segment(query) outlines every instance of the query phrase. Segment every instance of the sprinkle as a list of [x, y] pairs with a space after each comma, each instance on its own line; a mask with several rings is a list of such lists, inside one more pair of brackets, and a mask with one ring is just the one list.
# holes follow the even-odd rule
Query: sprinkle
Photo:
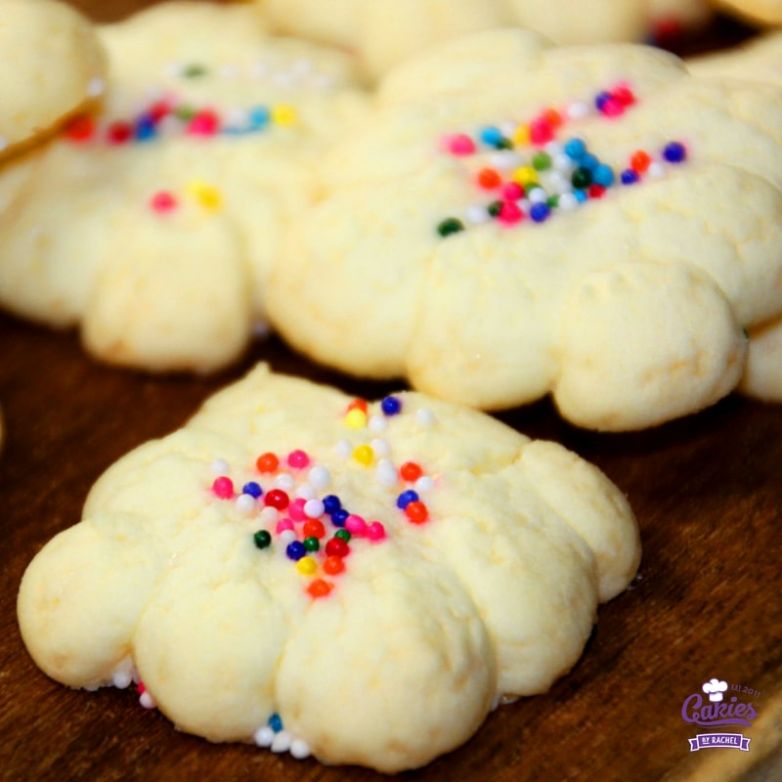
[[400, 413], [402, 409], [402, 404], [399, 398], [394, 396], [386, 396], [381, 403], [381, 409], [386, 416], [394, 416]]
[[353, 537], [362, 537], [366, 534], [367, 528], [366, 521], [360, 516], [353, 514], [348, 517], [345, 523], [345, 528]]
[[214, 111], [208, 109], [197, 112], [188, 124], [186, 132], [190, 135], [201, 136], [213, 136], [217, 134], [220, 128], [220, 120], [218, 116]]
[[498, 217], [499, 221], [506, 225], [513, 225], [523, 220], [525, 216], [524, 212], [521, 209], [515, 202], [506, 201], [502, 203]]
[[302, 541], [305, 548], [308, 552], [316, 552], [320, 549], [320, 544], [318, 538], [311, 536], [307, 537]]
[[234, 491], [233, 481], [228, 476], [222, 476], [215, 479], [212, 485], [212, 491], [219, 499], [229, 499], [233, 497]]
[[341, 502], [339, 498], [335, 495], [328, 495], [323, 498], [324, 509], [326, 513], [331, 514], [341, 509]]
[[474, 205], [467, 208], [465, 216], [467, 222], [473, 225], [479, 225], [488, 222], [491, 218], [486, 208], [479, 205]]
[[221, 210], [223, 202], [222, 197], [219, 190], [213, 186], [199, 180], [192, 180], [187, 187], [187, 192], [198, 201], [201, 206], [208, 211], [216, 212]]
[[292, 541], [286, 548], [286, 554], [288, 558], [294, 561], [297, 561], [306, 555], [306, 550], [303, 544], [299, 541]]
[[417, 422], [420, 426], [427, 427], [434, 425], [435, 419], [434, 414], [427, 408], [420, 408], [416, 414], [416, 418]]
[[269, 532], [265, 530], [260, 530], [255, 532], [253, 538], [255, 544], [257, 548], [262, 549], [270, 547], [272, 541], [271, 536]]
[[687, 152], [685, 146], [679, 142], [674, 141], [667, 144], [663, 151], [663, 156], [666, 161], [673, 164], [678, 164], [684, 162], [687, 158]]
[[381, 485], [391, 487], [397, 484], [398, 478], [398, 473], [392, 462], [388, 459], [381, 459], [378, 463], [376, 471], [376, 475], [377, 479]]
[[264, 500], [265, 504], [275, 508], [278, 510], [284, 510], [289, 504], [289, 497], [287, 493], [279, 489], [273, 489], [266, 494]]
[[659, 179], [665, 175], [665, 169], [663, 165], [655, 160], [650, 166], [648, 172], [649, 177], [655, 179]]
[[296, 493], [295, 495], [297, 499], [309, 500], [316, 498], [316, 491], [311, 485], [307, 484], [303, 484], [296, 489]]
[[476, 150], [475, 144], [469, 136], [465, 134], [457, 134], [446, 137], [444, 141], [444, 148], [454, 156], [468, 156], [473, 154]]
[[122, 121], [111, 122], [107, 129], [106, 136], [109, 143], [113, 145], [119, 145], [128, 142], [133, 135], [133, 128], [130, 123]]
[[340, 537], [335, 537], [328, 541], [325, 547], [325, 551], [328, 557], [342, 558], [346, 556], [350, 553], [348, 542]]
[[65, 127], [64, 132], [67, 138], [71, 141], [79, 143], [88, 141], [93, 137], [95, 130], [95, 122], [93, 116], [84, 114], [76, 116], [69, 121]]
[[119, 670], [114, 672], [112, 679], [113, 686], [119, 689], [126, 689], [132, 683], [132, 675], [130, 671], [126, 670]]
[[498, 147], [503, 140], [503, 135], [499, 128], [492, 126], [486, 126], [479, 133], [479, 137], [482, 143], [488, 146], [494, 147]]
[[317, 499], [309, 499], [304, 506], [304, 512], [308, 518], [315, 519], [323, 515], [325, 509], [323, 502]]
[[415, 482], [415, 489], [419, 494], [426, 493], [430, 492], [434, 487], [434, 481], [431, 477], [427, 476], [423, 476]]
[[236, 510], [243, 515], [249, 515], [256, 509], [256, 502], [254, 498], [247, 494], [242, 494], [236, 499], [235, 504]]
[[259, 456], [256, 462], [256, 467], [260, 473], [273, 473], [277, 471], [279, 466], [279, 461], [276, 455], [270, 452], [267, 452]]
[[369, 524], [366, 531], [366, 535], [371, 541], [376, 542], [380, 541], [386, 538], [386, 533], [385, 528], [382, 523], [378, 521], [374, 521]]
[[396, 501], [397, 508], [404, 510], [410, 503], [418, 500], [419, 498], [418, 494], [412, 490], [406, 490], [399, 495]]
[[[323, 563], [323, 569], [326, 574], [334, 576], [344, 572], [345, 566], [342, 557], [338, 556], [328, 556]], [[341, 541], [339, 542], [343, 543], [345, 542]]]
[[139, 702], [142, 707], [146, 709], [152, 709], [156, 708], [156, 705], [154, 699], [148, 691], [145, 691], [140, 695]]
[[100, 96], [104, 92], [106, 85], [105, 81], [99, 77], [93, 77], [88, 84], [87, 91], [88, 96], [93, 98]]
[[577, 121], [586, 118], [590, 113], [590, 107], [586, 102], [580, 101], [575, 101], [569, 105], [566, 112], [569, 119]]
[[327, 596], [333, 588], [333, 584], [322, 579], [314, 579], [307, 588], [307, 592], [315, 599]]
[[281, 753], [288, 752], [291, 746], [292, 738], [288, 732], [283, 730], [275, 734], [275, 735], [270, 748], [273, 753]]
[[405, 513], [410, 521], [415, 524], [423, 524], [428, 518], [428, 511], [425, 504], [423, 502], [416, 500], [406, 505], [405, 509]]
[[349, 441], [345, 440], [341, 440], [335, 445], [335, 450], [340, 457], [347, 458], [352, 454], [352, 447]]
[[203, 77], [207, 74], [207, 69], [204, 65], [196, 63], [185, 65], [180, 72], [182, 77], [191, 79]]
[[294, 525], [293, 521], [289, 518], [285, 518], [278, 521], [275, 528], [275, 532], [280, 535], [284, 532], [294, 530]]
[[284, 728], [283, 723], [281, 718], [278, 713], [274, 713], [268, 718], [267, 725], [276, 733], [280, 732]]
[[288, 508], [288, 513], [293, 521], [301, 522], [307, 518], [304, 508], [308, 498], [298, 497], [292, 502], [291, 502]]
[[[309, 576], [313, 575], [317, 572], [318, 566], [315, 560], [312, 557], [304, 556], [299, 558], [296, 564], [297, 571], [302, 575]], [[296, 545], [293, 543], [288, 546], [287, 551], [290, 551], [292, 545]], [[307, 547], [305, 541], [304, 548], [308, 551]]]
[[631, 169], [626, 169], [621, 173], [620, 180], [623, 185], [627, 186], [635, 184], [639, 181], [639, 175], [635, 170]]
[[399, 471], [402, 480], [413, 483], [416, 481], [422, 476], [423, 472], [422, 468], [415, 462], [408, 461], [402, 465]]
[[308, 758], [311, 753], [309, 746], [303, 739], [295, 739], [291, 742], [290, 753], [297, 760]]
[[277, 476], [274, 481], [274, 486], [286, 492], [292, 491], [295, 485], [295, 480], [291, 475], [283, 473]]
[[149, 203], [151, 209], [159, 214], [166, 214], [175, 210], [178, 206], [178, 202], [174, 195], [168, 191], [159, 191], [152, 196]]
[[279, 104], [271, 109], [271, 119], [273, 123], [280, 126], [287, 127], [294, 125], [297, 120], [297, 113], [294, 107], [287, 104]]
[[275, 524], [279, 516], [279, 511], [275, 508], [266, 506], [262, 509], [259, 518], [260, 522], [267, 525], [271, 525]]
[[331, 518], [333, 525], [339, 527], [343, 527], [349, 515], [348, 510], [341, 509], [331, 514]]
[[366, 412], [358, 408], [353, 408], [348, 411], [345, 417], [345, 424], [352, 429], [361, 429], [367, 426], [367, 416]]
[[310, 465], [310, 458], [307, 453], [302, 450], [294, 450], [287, 456], [287, 464], [294, 469], [303, 469]]
[[374, 454], [372, 448], [368, 445], [358, 445], [353, 451], [353, 458], [365, 467], [371, 466], [374, 461]]
[[652, 162], [651, 156], [646, 152], [642, 150], [637, 151], [631, 156], [630, 163], [632, 170], [638, 174], [642, 174], [647, 172]]
[[262, 106], [253, 107], [249, 112], [249, 122], [251, 130], [262, 130], [267, 127], [271, 119], [271, 113], [266, 107]]
[[296, 541], [297, 539], [296, 533], [292, 530], [286, 530], [279, 534], [279, 538], [281, 545], [287, 547], [291, 543]]
[[270, 747], [274, 739], [274, 732], [269, 726], [264, 726], [255, 731], [253, 738], [256, 745], [263, 748], [267, 748]]
[[317, 490], [321, 490], [327, 487], [331, 481], [331, 475], [327, 468], [320, 466], [316, 466], [311, 469], [308, 475], [308, 479], [311, 485]]
[[484, 168], [478, 172], [476, 182], [481, 189], [490, 190], [499, 187], [502, 181], [502, 178], [496, 170], [489, 168]]
[[348, 530], [344, 529], [339, 529], [335, 534], [335, 538], [344, 540], [345, 542], [349, 542], [351, 538], [351, 534]]
[[386, 457], [390, 454], [390, 447], [387, 441], [379, 438], [376, 438], [371, 441], [370, 446], [375, 456], [379, 458]]
[[303, 524], [303, 533], [306, 538], [311, 538], [322, 539], [326, 533], [323, 523], [317, 519], [311, 519]]
[[368, 426], [371, 432], [375, 434], [379, 434], [383, 432], [387, 429], [388, 424], [385, 418], [379, 415], [372, 415], [369, 419]]
[[464, 230], [464, 226], [462, 222], [456, 218], [447, 218], [438, 224], [437, 229], [438, 234], [443, 238], [460, 232]]
[[211, 469], [214, 474], [218, 475], [222, 475], [229, 472], [230, 468], [228, 462], [223, 459], [215, 459], [211, 465]]
[[502, 187], [502, 197], [506, 200], [519, 200], [523, 198], [525, 194], [524, 188], [516, 182], [509, 182]]

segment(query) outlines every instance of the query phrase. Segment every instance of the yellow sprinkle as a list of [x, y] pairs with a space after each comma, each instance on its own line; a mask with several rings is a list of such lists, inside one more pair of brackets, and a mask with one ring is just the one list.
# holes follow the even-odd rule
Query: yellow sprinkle
[[271, 115], [272, 122], [277, 125], [284, 126], [289, 126], [294, 125], [297, 121], [297, 113], [295, 108], [287, 104], [279, 104], [272, 108]]
[[187, 192], [197, 200], [200, 205], [209, 211], [216, 212], [221, 210], [223, 202], [222, 196], [219, 190], [213, 186], [199, 180], [194, 180], [187, 185]]
[[353, 452], [353, 458], [364, 466], [370, 466], [374, 460], [374, 452], [370, 445], [360, 445], [355, 448]]
[[515, 170], [512, 177], [514, 181], [526, 187], [531, 184], [539, 184], [538, 172], [532, 166], [524, 166]]
[[345, 422], [348, 427], [354, 429], [360, 429], [366, 427], [367, 423], [367, 415], [363, 410], [355, 408], [346, 413]]
[[296, 563], [296, 567], [299, 573], [306, 576], [310, 576], [315, 574], [318, 566], [315, 560], [312, 557], [306, 556], [299, 559]]
[[523, 124], [518, 126], [513, 134], [512, 139], [513, 143], [518, 146], [528, 145], [530, 142], [530, 130], [528, 125]]

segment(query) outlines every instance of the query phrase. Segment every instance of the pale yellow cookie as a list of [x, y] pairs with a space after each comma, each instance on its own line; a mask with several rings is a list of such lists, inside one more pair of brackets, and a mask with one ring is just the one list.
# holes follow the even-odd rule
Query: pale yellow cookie
[[264, 365], [211, 399], [183, 429], [136, 449], [110, 468], [91, 490], [81, 522], [52, 539], [27, 567], [17, 601], [22, 638], [37, 664], [51, 677], [71, 687], [129, 686], [133, 679], [143, 682], [141, 704], [157, 707], [181, 729], [215, 741], [243, 741], [332, 764], [360, 764], [388, 773], [421, 766], [468, 740], [494, 706], [519, 696], [543, 693], [576, 663], [591, 632], [599, 603], [618, 595], [633, 577], [640, 558], [638, 530], [625, 497], [600, 471], [557, 444], [530, 440], [484, 414], [406, 392], [374, 403], [355, 402], [333, 389], [270, 373]]
[[[511, 407], [551, 393], [564, 416], [582, 426], [607, 430], [643, 428], [701, 409], [729, 393], [740, 382], [747, 345], [741, 328], [763, 323], [782, 312], [782, 101], [771, 87], [692, 78], [676, 58], [654, 49], [629, 45], [554, 49], [530, 34], [498, 30], [457, 40], [393, 72], [382, 86], [378, 110], [327, 158], [323, 170], [325, 196], [304, 218], [274, 273], [270, 303], [274, 324], [292, 344], [316, 360], [360, 376], [406, 376], [421, 391], [482, 408]], [[597, 160], [568, 151], [568, 141], [581, 139]], [[608, 177], [609, 189], [593, 189]]]
[[265, 280], [279, 252], [282, 234], [314, 194], [310, 172], [324, 148], [363, 112], [364, 96], [356, 87], [351, 64], [344, 55], [317, 45], [270, 37], [254, 8], [192, 3], [166, 3], [99, 31], [111, 59], [110, 85], [104, 110], [72, 121], [61, 138], [5, 168], [0, 174], [0, 303], [18, 314], [59, 327], [80, 325], [87, 348], [104, 361], [146, 369], [212, 371], [236, 359], [247, 344], [254, 327], [265, 320]]
[[64, 3], [47, 0], [0, 0], [0, 159], [4, 158], [19, 145], [29, 142], [49, 131], [66, 117], [102, 95], [105, 87], [104, 58], [98, 39], [88, 21]]

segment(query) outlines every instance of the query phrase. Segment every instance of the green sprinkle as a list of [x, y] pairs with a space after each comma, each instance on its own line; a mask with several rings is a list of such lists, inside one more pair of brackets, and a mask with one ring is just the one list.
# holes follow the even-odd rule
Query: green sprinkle
[[453, 234], [458, 233], [464, 230], [464, 226], [462, 222], [455, 218], [448, 218], [439, 223], [437, 230], [439, 235], [443, 238]]
[[575, 188], [582, 189], [589, 187], [593, 181], [591, 173], [588, 169], [581, 167], [574, 171], [572, 178], [572, 183]]
[[488, 208], [488, 212], [491, 216], [496, 218], [500, 213], [503, 204], [499, 201], [495, 201], [490, 204]]
[[188, 121], [192, 119], [195, 115], [195, 111], [193, 108], [186, 106], [179, 106], [174, 111], [174, 116], [178, 119], [182, 121]]
[[559, 195], [553, 195], [548, 198], [546, 202], [549, 208], [553, 209], [559, 206]]
[[351, 538], [351, 534], [348, 530], [340, 529], [335, 533], [334, 537], [339, 538], [345, 541], [345, 542], [349, 542]]
[[308, 537], [303, 540], [303, 544], [305, 548], [309, 552], [315, 552], [319, 550], [319, 540], [315, 537]]
[[255, 532], [253, 537], [255, 544], [259, 549], [263, 549], [268, 548], [271, 544], [271, 536], [269, 532], [265, 530], [262, 530]]
[[496, 147], [499, 150], [508, 150], [513, 149], [513, 143], [510, 139], [506, 138], [502, 138], [497, 142]]
[[182, 72], [182, 76], [186, 78], [199, 78], [205, 76], [207, 73], [207, 68], [203, 65], [194, 63], [186, 66]]
[[535, 170], [540, 171], [548, 170], [551, 166], [552, 161], [550, 155], [545, 152], [540, 152], [535, 154], [532, 160], [532, 164]]

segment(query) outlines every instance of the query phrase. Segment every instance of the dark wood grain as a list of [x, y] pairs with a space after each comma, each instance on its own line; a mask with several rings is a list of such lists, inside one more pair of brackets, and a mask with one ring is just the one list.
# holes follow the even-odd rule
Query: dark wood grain
[[[639, 577], [630, 590], [605, 607], [580, 663], [547, 694], [499, 709], [467, 746], [404, 779], [425, 781], [560, 782], [567, 780], [714, 782], [731, 779], [781, 780], [782, 720], [782, 409], [732, 397], [707, 412], [647, 433], [606, 437], [577, 430], [560, 421], [548, 402], [501, 416], [507, 423], [533, 436], [556, 439], [598, 465], [627, 493], [642, 527], [644, 558]], [[142, 710], [131, 693], [108, 690], [92, 694], [67, 690], [41, 675], [25, 652], [15, 623], [15, 597], [25, 565], [52, 535], [79, 520], [81, 507], [92, 482], [115, 460], [136, 445], [178, 427], [208, 395], [263, 359], [276, 369], [338, 385], [349, 392], [375, 396], [388, 388], [358, 383], [305, 363], [275, 340], [255, 345], [240, 367], [216, 378], [152, 377], [104, 368], [85, 357], [74, 334], [56, 334], [0, 315], [0, 395], [6, 415], [6, 442], [0, 461], [2, 568], [0, 575], [0, 778], [7, 780], [230, 780], [358, 782], [380, 778], [367, 770], [324, 767], [312, 760], [301, 763], [247, 746], [218, 746], [177, 732], [159, 713]], [[694, 733], [680, 719], [681, 700], [713, 675], [760, 689], [761, 716], [753, 732], [753, 752], [710, 750], [689, 755], [687, 738]], [[115, 18], [136, 2], [81, 1], [105, 18]]]

